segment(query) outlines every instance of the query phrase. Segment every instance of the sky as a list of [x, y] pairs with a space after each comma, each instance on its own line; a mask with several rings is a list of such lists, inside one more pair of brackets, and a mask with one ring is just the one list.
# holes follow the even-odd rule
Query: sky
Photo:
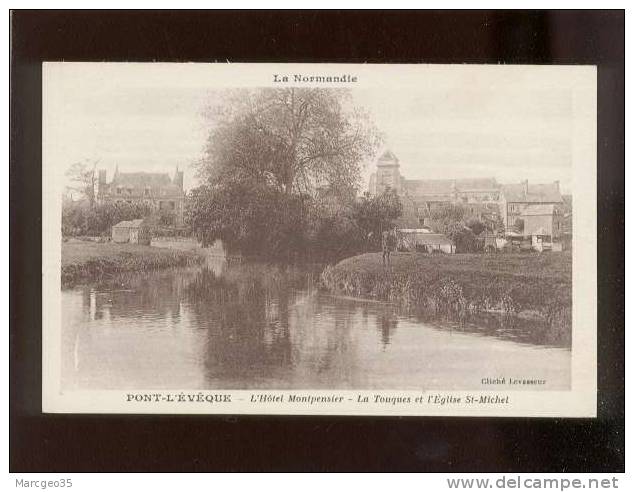
[[477, 87], [450, 87], [385, 97], [376, 90], [360, 91], [356, 99], [371, 111], [378, 127], [384, 135], [385, 145], [399, 158], [401, 175], [410, 179], [439, 179], [493, 177], [502, 183], [519, 182], [526, 179], [535, 183], [560, 181], [562, 188], [570, 188], [572, 159], [570, 94], [566, 91], [511, 87], [503, 91]]
[[[570, 84], [551, 83], [535, 84], [536, 77], [501, 77], [496, 70], [470, 71], [464, 77], [430, 75], [428, 83], [391, 87], [387, 81], [353, 89], [354, 103], [368, 111], [385, 140], [385, 144], [400, 160], [402, 176], [411, 179], [495, 177], [501, 183], [518, 182], [525, 179], [535, 183], [560, 180], [563, 192], [571, 188], [572, 141], [574, 114]], [[86, 159], [99, 161], [98, 167], [107, 170], [109, 181], [117, 165], [120, 172], [150, 171], [174, 173], [177, 166], [185, 172], [185, 189], [196, 185], [192, 164], [201, 157], [207, 130], [201, 111], [215, 90], [207, 78], [193, 73], [185, 77], [176, 72], [186, 69], [162, 64], [160, 72], [135, 64], [92, 64], [88, 69], [78, 64], [55, 64], [45, 75], [44, 87], [45, 113], [45, 140], [48, 158], [60, 173], [72, 163]], [[370, 161], [364, 164], [364, 188], [375, 165]], [[105, 65], [118, 65], [116, 72]]]

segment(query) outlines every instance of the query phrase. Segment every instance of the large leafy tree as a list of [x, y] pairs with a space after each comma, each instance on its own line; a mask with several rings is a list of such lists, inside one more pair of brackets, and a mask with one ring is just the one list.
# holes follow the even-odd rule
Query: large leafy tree
[[204, 157], [199, 164], [199, 173], [211, 183], [238, 181], [252, 181], [269, 186], [286, 194], [315, 194], [319, 189], [326, 187], [343, 191], [357, 188], [360, 181], [360, 167], [363, 161], [373, 155], [379, 143], [379, 136], [366, 114], [353, 106], [349, 91], [343, 89], [299, 88], [230, 91], [220, 94], [206, 112], [211, 128], [205, 149]]
[[361, 164], [375, 153], [381, 139], [367, 116], [353, 105], [349, 91], [339, 89], [289, 88], [229, 91], [218, 93], [205, 112], [210, 128], [202, 159], [198, 164], [198, 172], [204, 184], [190, 193], [187, 210], [188, 221], [196, 233], [207, 242], [217, 237], [243, 252], [257, 252], [268, 254], [284, 254], [304, 248], [309, 237], [311, 227], [323, 229], [323, 222], [315, 211], [332, 210], [333, 200], [344, 204], [352, 201], [360, 183]]
[[193, 189], [187, 197], [185, 220], [205, 247], [216, 239], [221, 238], [229, 252], [237, 251], [249, 255], [260, 255], [283, 256], [302, 249], [306, 234], [308, 213], [305, 209], [308, 205], [303, 196], [289, 195], [262, 187], [254, 187], [244, 183], [236, 183], [232, 186], [216, 187], [203, 186]]

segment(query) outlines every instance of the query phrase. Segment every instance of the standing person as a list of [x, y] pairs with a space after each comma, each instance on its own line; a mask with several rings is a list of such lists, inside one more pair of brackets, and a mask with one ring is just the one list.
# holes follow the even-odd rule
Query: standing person
[[389, 230], [388, 232], [387, 230], [382, 232], [381, 238], [382, 254], [383, 266], [385, 267], [389, 258], [388, 240], [389, 234]]
[[392, 230], [384, 231], [382, 234], [382, 257], [384, 266], [390, 266], [390, 255], [392, 251], [396, 249], [396, 244], [397, 240], [396, 233], [396, 227]]

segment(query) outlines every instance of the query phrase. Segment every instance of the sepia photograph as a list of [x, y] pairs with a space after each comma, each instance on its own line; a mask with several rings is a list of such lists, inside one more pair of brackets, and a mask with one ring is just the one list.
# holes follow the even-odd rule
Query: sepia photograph
[[273, 472], [273, 486], [297, 488], [279, 473], [314, 473], [318, 480], [298, 483], [302, 488], [346, 488], [340, 473], [354, 473], [354, 486], [376, 488], [618, 488], [625, 478], [625, 156], [625, 12], [621, 10], [452, 10], [345, 9], [346, 5], [244, 9], [193, 10], [109, 5], [107, 9], [8, 10], [9, 122], [9, 451], [9, 483], [16, 488], [138, 489], [156, 481], [158, 488], [224, 486], [235, 487], [267, 488], [260, 475]]
[[[317, 65], [45, 63], [43, 81], [43, 149], [45, 302], [51, 302], [44, 326], [44, 400], [52, 411], [85, 410], [103, 397], [130, 410], [158, 403], [155, 411], [187, 412], [195, 400], [229, 405], [235, 411], [311, 412], [323, 406], [326, 413], [443, 412], [467, 414], [592, 415], [596, 388], [596, 267], [586, 261], [596, 255], [595, 168], [596, 70], [592, 67], [378, 65]], [[195, 411], [219, 412], [222, 406], [197, 406]]]

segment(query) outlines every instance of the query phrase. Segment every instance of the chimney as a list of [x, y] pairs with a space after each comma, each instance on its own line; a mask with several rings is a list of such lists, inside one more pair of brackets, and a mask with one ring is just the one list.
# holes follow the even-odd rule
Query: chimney
[[558, 193], [559, 191], [560, 193], [560, 182], [559, 180], [555, 180], [554, 183], [556, 187]]
[[525, 180], [522, 182], [523, 186], [524, 197], [526, 198], [528, 194], [528, 180]]

